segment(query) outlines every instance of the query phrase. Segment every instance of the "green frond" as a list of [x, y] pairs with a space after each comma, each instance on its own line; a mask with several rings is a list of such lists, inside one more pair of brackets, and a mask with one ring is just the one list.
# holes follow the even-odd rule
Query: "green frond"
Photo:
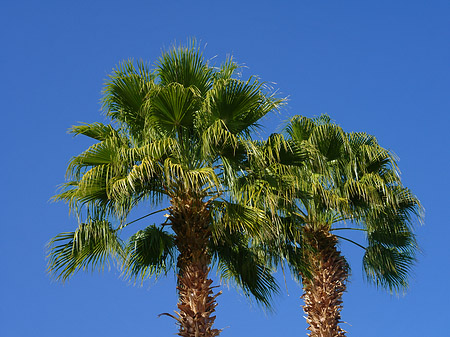
[[214, 72], [213, 77], [215, 81], [220, 80], [225, 80], [233, 78], [233, 76], [240, 67], [238, 64], [233, 61], [233, 57], [232, 56], [228, 56], [224, 63], [222, 64], [218, 70], [218, 71]]
[[282, 268], [284, 273], [283, 265], [285, 261], [292, 273], [293, 278], [300, 282], [302, 277], [311, 277], [311, 268], [310, 263], [305, 252], [314, 250], [303, 240], [303, 227], [306, 223], [307, 218], [293, 214], [285, 216], [280, 215], [272, 220], [276, 225], [271, 228], [269, 233], [260, 240], [255, 243], [254, 248], [258, 250], [265, 258], [267, 265], [273, 268]]
[[164, 162], [164, 176], [166, 180], [166, 187], [170, 190], [169, 194], [175, 195], [181, 192], [184, 193], [191, 191], [195, 193], [202, 191], [207, 187], [211, 192], [219, 194], [221, 193], [222, 187], [220, 180], [212, 167], [202, 167], [190, 169], [183, 166], [183, 164], [177, 163], [168, 158]]
[[263, 255], [253, 248], [249, 247], [248, 239], [244, 236], [235, 232], [232, 235], [229, 231], [218, 243], [211, 242], [210, 247], [213, 257], [217, 264], [221, 279], [233, 282], [244, 290], [244, 294], [249, 297], [251, 296], [259, 303], [270, 309], [272, 297], [279, 292], [279, 288], [272, 274], [273, 270], [269, 269]]
[[219, 154], [224, 155], [225, 151], [233, 153], [239, 148], [240, 143], [240, 139], [236, 135], [229, 131], [226, 125], [223, 120], [219, 119], [202, 130], [202, 126], [198, 126], [201, 130], [201, 135], [202, 153], [206, 158], [210, 157], [212, 158]]
[[96, 269], [103, 270], [106, 265], [109, 268], [111, 262], [123, 259], [124, 257], [122, 242], [114, 231], [109, 222], [101, 220], [91, 220], [90, 222], [80, 225], [75, 232], [68, 232], [59, 234], [50, 241], [48, 245], [48, 272], [58, 280], [65, 281], [79, 270], [92, 270]]
[[119, 122], [129, 129], [132, 135], [138, 139], [142, 139], [141, 131], [145, 126], [145, 111], [144, 106], [148, 95], [154, 89], [155, 85], [154, 81], [155, 77], [149, 68], [149, 64], [139, 61], [135, 64], [131, 59], [120, 64], [109, 77], [105, 84], [103, 101], [103, 108], [112, 119]]
[[374, 231], [368, 231], [368, 239], [369, 243], [374, 243], [381, 244], [386, 247], [392, 247], [404, 250], [409, 250], [412, 254], [417, 249], [417, 245], [415, 237], [413, 233], [407, 228], [401, 228], [401, 223], [397, 226], [393, 226], [389, 224], [385, 224], [384, 228], [380, 226]]
[[113, 135], [117, 135], [117, 131], [110, 125], [106, 125], [97, 122], [92, 124], [85, 124], [73, 126], [67, 132], [77, 135], [84, 135], [97, 140], [103, 141], [109, 138]]
[[129, 148], [123, 139], [116, 137], [112, 137], [91, 146], [84, 152], [77, 156], [73, 157], [69, 163], [66, 174], [68, 178], [80, 179], [81, 176], [85, 174], [85, 170], [101, 165], [108, 165], [109, 169], [119, 173], [113, 173], [113, 175], [122, 174], [130, 163], [128, 163], [126, 154]]
[[[95, 214], [99, 217], [106, 217], [113, 216], [120, 219], [124, 218], [135, 205], [141, 195], [135, 196], [132, 198], [126, 198], [122, 195], [111, 196], [110, 187], [107, 186], [105, 179], [99, 179], [95, 180], [91, 179], [86, 183], [83, 181], [74, 181], [64, 184], [60, 193], [53, 197], [53, 201], [64, 201], [69, 205], [70, 211], [75, 213], [80, 218], [82, 218], [85, 211], [88, 214]], [[110, 182], [114, 182], [113, 178]]]
[[165, 137], [161, 139], [157, 139], [146, 142], [140, 146], [133, 147], [128, 150], [128, 154], [130, 162], [137, 163], [148, 158], [154, 161], [160, 160], [164, 160], [168, 156], [178, 155], [182, 152], [180, 147], [180, 143], [174, 138], [170, 137]]
[[164, 52], [158, 63], [157, 73], [160, 79], [162, 86], [166, 86], [172, 83], [178, 83], [182, 85], [186, 88], [191, 87], [196, 87], [203, 96], [211, 88], [213, 76], [213, 68], [210, 68], [205, 61], [200, 49], [196, 45], [194, 40], [191, 47], [173, 47], [168, 51]]
[[395, 247], [401, 249], [407, 249], [413, 253], [418, 250], [413, 230], [413, 219], [420, 219], [421, 211], [421, 206], [417, 199], [412, 195], [408, 189], [400, 188], [394, 190], [397, 203], [393, 207], [389, 204], [385, 205], [379, 209], [367, 213], [365, 226], [366, 225], [369, 243], [373, 242], [382, 244], [389, 247]]
[[325, 157], [328, 162], [332, 162], [341, 158], [343, 154], [348, 153], [349, 147], [344, 131], [338, 126], [334, 124], [321, 124], [313, 128], [311, 133], [309, 137], [309, 141], [318, 149], [319, 153]]
[[[265, 160], [269, 163], [283, 163], [283, 157], [291, 153], [292, 153], [291, 145], [285, 138], [283, 134], [274, 134], [276, 133], [270, 135], [266, 141], [262, 145], [262, 149], [264, 153]], [[290, 161], [289, 164], [293, 164]]]
[[372, 146], [378, 146], [378, 142], [376, 138], [372, 135], [362, 132], [349, 132], [351, 133], [347, 133], [349, 141], [351, 145], [353, 152], [357, 152], [359, 148], [363, 145]]
[[144, 229], [139, 231], [130, 238], [126, 246], [126, 259], [124, 265], [124, 274], [127, 278], [134, 279], [136, 282], [139, 278], [141, 283], [147, 278], [154, 276], [157, 277], [162, 273], [166, 274], [171, 269], [175, 269], [175, 262], [176, 248], [173, 235], [154, 225], [151, 225]]
[[231, 133], [236, 134], [242, 133], [247, 134], [253, 129], [258, 126], [257, 121], [271, 111], [276, 111], [282, 104], [285, 100], [277, 98], [274, 94], [270, 95], [263, 93], [262, 88], [263, 84], [258, 82], [254, 77], [245, 82], [237, 79], [219, 80], [215, 82], [213, 88], [208, 92], [207, 101], [208, 110], [215, 118], [223, 121]]
[[192, 130], [194, 118], [196, 113], [199, 109], [201, 102], [201, 92], [195, 87], [185, 87], [178, 83], [170, 83], [163, 87], [159, 87], [151, 96], [146, 105], [150, 112], [148, 123], [170, 134], [174, 131], [178, 133], [178, 137], [182, 137], [184, 131], [189, 138], [189, 130]]
[[292, 139], [296, 142], [300, 143], [309, 139], [315, 125], [314, 121], [306, 117], [297, 115], [290, 119], [288, 124], [283, 131]]
[[211, 202], [211, 207], [213, 226], [216, 226], [216, 237], [219, 238], [222, 232], [220, 228], [233, 232], [244, 232], [256, 236], [260, 235], [263, 228], [269, 226], [270, 222], [264, 211], [256, 207], [248, 206], [242, 203], [235, 203], [224, 200]]
[[388, 289], [392, 292], [397, 293], [406, 290], [408, 286], [408, 276], [415, 262], [415, 256], [408, 250], [404, 250], [394, 247], [387, 247], [378, 243], [373, 243], [367, 247], [366, 252], [363, 258], [363, 265], [366, 277], [371, 282], [380, 287]]
[[163, 173], [163, 169], [160, 163], [147, 157], [142, 160], [139, 165], [134, 165], [127, 175], [113, 179], [109, 185], [109, 198], [114, 200], [124, 198], [128, 198], [147, 192], [156, 196], [163, 193], [164, 185], [160, 178]]

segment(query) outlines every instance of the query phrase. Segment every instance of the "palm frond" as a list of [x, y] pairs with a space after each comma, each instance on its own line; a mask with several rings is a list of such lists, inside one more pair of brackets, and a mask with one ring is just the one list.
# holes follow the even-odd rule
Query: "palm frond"
[[223, 120], [217, 119], [216, 121], [209, 125], [205, 128], [200, 123], [198, 127], [201, 131], [201, 137], [202, 151], [203, 155], [207, 158], [209, 157], [213, 158], [219, 154], [224, 155], [224, 152], [230, 152], [234, 154], [239, 147], [240, 143], [240, 139], [236, 135], [229, 131], [226, 125]]
[[70, 232], [62, 233], [54, 237], [48, 244], [48, 271], [58, 280], [65, 281], [78, 271], [81, 270], [98, 269], [103, 270], [106, 265], [109, 268], [111, 262], [124, 259], [123, 244], [109, 222], [102, 220], [92, 220], [87, 223], [81, 224], [75, 232]]
[[408, 276], [415, 262], [415, 256], [408, 250], [404, 250], [394, 247], [387, 247], [378, 243], [373, 243], [367, 247], [366, 251], [363, 258], [363, 265], [366, 276], [368, 280], [376, 285], [389, 290], [392, 292], [397, 293], [408, 288]]
[[211, 87], [212, 83], [213, 69], [207, 65], [200, 50], [196, 45], [195, 41], [193, 41], [192, 46], [187, 48], [181, 46], [177, 47], [173, 47], [168, 51], [164, 52], [158, 63], [157, 73], [161, 81], [161, 85], [164, 86], [174, 83], [178, 83], [182, 85], [186, 88], [191, 87], [196, 87], [203, 96]]
[[214, 72], [213, 77], [215, 81], [220, 80], [225, 80], [233, 78], [233, 75], [235, 75], [237, 70], [242, 67], [237, 64], [237, 63], [233, 61], [233, 57], [232, 56], [228, 56], [224, 63], [222, 64], [218, 70], [218, 71]]
[[212, 192], [216, 194], [220, 194], [222, 189], [222, 185], [214, 169], [210, 167], [187, 168], [181, 163], [176, 162], [170, 158], [167, 158], [164, 162], [164, 167], [163, 167], [166, 186], [169, 191], [169, 195], [173, 196], [182, 191], [182, 193], [192, 192], [196, 193], [200, 191], [204, 191], [205, 187]]
[[262, 88], [263, 84], [258, 82], [254, 77], [245, 82], [237, 79], [219, 80], [215, 82], [213, 88], [208, 92], [207, 105], [209, 112], [213, 115], [215, 119], [219, 119], [224, 122], [228, 130], [234, 134], [242, 133], [247, 134], [253, 129], [258, 126], [257, 121], [271, 111], [276, 111], [283, 104], [284, 100], [276, 97], [275, 94], [269, 95], [263, 93]]
[[211, 242], [210, 247], [213, 257], [218, 265], [220, 275], [223, 280], [231, 281], [243, 289], [246, 296], [251, 296], [259, 303], [270, 309], [271, 305], [272, 297], [279, 292], [279, 288], [273, 275], [272, 274], [273, 270], [269, 269], [263, 255], [253, 248], [249, 247], [249, 242], [242, 234], [228, 232], [228, 234], [217, 243]]
[[121, 123], [124, 127], [129, 129], [132, 135], [137, 139], [142, 139], [141, 131], [145, 128], [145, 111], [144, 106], [148, 95], [153, 89], [155, 85], [154, 81], [155, 77], [150, 69], [148, 64], [141, 61], [136, 63], [131, 59], [120, 64], [109, 77], [105, 84], [103, 101], [103, 108], [112, 119]]
[[148, 123], [170, 134], [175, 131], [178, 132], [178, 137], [182, 136], [183, 129], [186, 134], [186, 138], [190, 136], [187, 130], [192, 130], [195, 115], [199, 108], [201, 103], [201, 92], [195, 87], [185, 87], [178, 83], [171, 83], [163, 87], [158, 88], [151, 96], [146, 105], [150, 112], [150, 116], [148, 119]]
[[262, 229], [270, 224], [269, 220], [262, 209], [240, 203], [235, 203], [224, 200], [211, 201], [211, 208], [213, 224], [216, 228], [216, 238], [220, 239], [221, 228], [224, 230], [234, 232], [244, 232], [256, 236], [260, 235]]
[[124, 274], [127, 278], [134, 279], [136, 282], [139, 278], [141, 283], [147, 278], [154, 276], [157, 277], [162, 273], [166, 274], [170, 270], [175, 268], [175, 261], [176, 249], [173, 235], [154, 225], [152, 225], [134, 234], [129, 240], [126, 246], [126, 259], [124, 265]]
[[90, 124], [84, 124], [73, 126], [70, 128], [68, 132], [77, 135], [84, 135], [97, 140], [103, 141], [109, 138], [118, 132], [110, 125], [105, 125], [101, 123], [97, 122]]

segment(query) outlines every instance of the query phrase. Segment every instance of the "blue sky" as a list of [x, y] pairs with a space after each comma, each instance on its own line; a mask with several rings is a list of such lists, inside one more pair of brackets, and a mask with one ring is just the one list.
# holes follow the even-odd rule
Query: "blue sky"
[[[79, 122], [105, 121], [99, 105], [103, 81], [116, 63], [129, 58], [157, 61], [163, 47], [195, 37], [206, 45], [205, 54], [208, 58], [216, 57], [218, 63], [231, 53], [237, 62], [246, 65], [244, 76], [257, 75], [277, 88], [280, 94], [289, 97], [289, 103], [280, 114], [264, 119], [265, 132], [272, 133], [290, 116], [300, 114], [311, 117], [327, 113], [347, 131], [364, 131], [376, 135], [381, 144], [399, 155], [403, 181], [421, 200], [426, 210], [425, 225], [416, 229], [422, 252], [411, 279], [411, 287], [405, 296], [395, 297], [364, 282], [361, 271], [362, 249], [344, 244], [340, 247], [351, 263], [352, 275], [344, 299], [343, 326], [351, 336], [431, 336], [448, 334], [445, 322], [450, 318], [448, 285], [450, 253], [448, 215], [449, 166], [450, 56], [450, 1], [429, 1], [225, 1], [21, 1], [3, 1], [0, 10], [1, 76], [0, 87], [2, 119], [0, 134], [3, 150], [1, 207], [0, 264], [1, 320], [0, 335], [5, 337], [142, 336], [169, 336], [177, 332], [174, 323], [169, 317], [156, 317], [163, 312], [172, 312], [176, 305], [175, 281], [172, 276], [137, 288], [120, 279], [116, 270], [90, 274], [79, 273], [64, 285], [52, 281], [46, 273], [45, 244], [55, 234], [75, 228], [75, 218], [69, 217], [66, 205], [48, 202], [62, 182], [69, 159], [87, 147], [90, 140], [68, 136], [65, 130]], [[287, 276], [285, 288], [283, 276], [278, 274], [283, 293], [275, 299], [275, 313], [266, 313], [230, 287], [218, 299], [216, 327], [225, 328], [221, 336], [306, 336], [306, 326], [300, 306], [300, 287]]]

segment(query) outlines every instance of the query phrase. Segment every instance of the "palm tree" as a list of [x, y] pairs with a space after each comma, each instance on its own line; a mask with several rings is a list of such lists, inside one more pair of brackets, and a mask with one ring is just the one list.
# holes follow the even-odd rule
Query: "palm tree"
[[[260, 168], [259, 177], [270, 183], [271, 187], [266, 189], [267, 193], [279, 195], [276, 214], [271, 214], [278, 224], [272, 237], [261, 244], [277, 264], [285, 258], [295, 275], [302, 282], [304, 307], [311, 337], [325, 337], [345, 336], [345, 331], [338, 325], [341, 321], [342, 298], [349, 274], [349, 264], [338, 248], [339, 240], [347, 240], [364, 249], [363, 263], [366, 277], [377, 285], [395, 292], [406, 289], [408, 273], [414, 262], [417, 247], [412, 227], [414, 219], [422, 213], [419, 201], [408, 189], [402, 186], [394, 156], [379, 145], [374, 137], [363, 133], [346, 133], [338, 126], [332, 123], [327, 115], [314, 119], [297, 116], [292, 119], [286, 129], [287, 139], [280, 135], [273, 135], [265, 145], [265, 153], [278, 153], [278, 164], [285, 168], [274, 170], [272, 163]], [[347, 237], [336, 234], [355, 229], [365, 234], [367, 245], [362, 245]]]
[[[177, 47], [163, 53], [154, 70], [143, 62], [126, 61], [113, 71], [104, 88], [103, 108], [112, 123], [108, 125], [97, 123], [74, 126], [69, 131], [76, 135], [82, 134], [98, 141], [81, 154], [72, 158], [67, 171], [68, 180], [54, 199], [66, 202], [78, 217], [80, 224], [74, 232], [58, 234], [49, 244], [49, 270], [57, 279], [66, 280], [80, 269], [101, 268], [113, 261], [124, 266], [124, 275], [136, 280], [168, 273], [172, 269], [177, 271], [179, 301], [175, 317], [179, 325], [179, 336], [219, 336], [220, 330], [213, 328], [216, 299], [209, 274], [211, 263], [215, 261], [224, 277], [231, 277], [248, 293], [264, 304], [268, 304], [271, 292], [276, 291], [276, 285], [262, 258], [248, 246], [249, 234], [255, 235], [261, 226], [267, 223], [264, 212], [253, 206], [250, 201], [237, 194], [232, 186], [234, 178], [246, 176], [248, 163], [254, 155], [250, 134], [264, 115], [278, 108], [283, 101], [268, 93], [263, 84], [253, 77], [244, 82], [236, 76], [237, 65], [230, 58], [219, 68], [210, 67], [195, 44], [191, 48]], [[165, 212], [166, 220], [137, 231], [125, 244], [120, 235], [123, 228], [158, 212]], [[127, 220], [131, 210], [141, 204], [163, 208], [131, 222]]]

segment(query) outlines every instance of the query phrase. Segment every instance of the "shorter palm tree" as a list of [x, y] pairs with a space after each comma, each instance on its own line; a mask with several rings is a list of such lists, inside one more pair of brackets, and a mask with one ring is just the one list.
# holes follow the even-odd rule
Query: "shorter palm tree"
[[[273, 135], [265, 145], [265, 153], [277, 153], [278, 161], [276, 170], [273, 163], [260, 167], [259, 176], [269, 186], [265, 189], [270, 195], [279, 195], [276, 211], [272, 215], [277, 228], [261, 246], [273, 257], [272, 264], [286, 259], [297, 278], [302, 281], [304, 308], [311, 337], [345, 336], [345, 331], [338, 325], [341, 321], [342, 298], [349, 274], [349, 264], [338, 248], [339, 240], [345, 240], [353, 243], [364, 249], [363, 265], [367, 279], [394, 292], [407, 288], [407, 275], [414, 262], [417, 246], [412, 226], [416, 216], [420, 218], [421, 208], [419, 201], [408, 189], [402, 186], [394, 157], [386, 150], [379, 146], [375, 138], [363, 133], [346, 133], [338, 126], [332, 123], [327, 115], [314, 119], [294, 117], [286, 128], [286, 137]], [[349, 230], [356, 230], [365, 234], [367, 245], [363, 246], [349, 238], [338, 234]]]

